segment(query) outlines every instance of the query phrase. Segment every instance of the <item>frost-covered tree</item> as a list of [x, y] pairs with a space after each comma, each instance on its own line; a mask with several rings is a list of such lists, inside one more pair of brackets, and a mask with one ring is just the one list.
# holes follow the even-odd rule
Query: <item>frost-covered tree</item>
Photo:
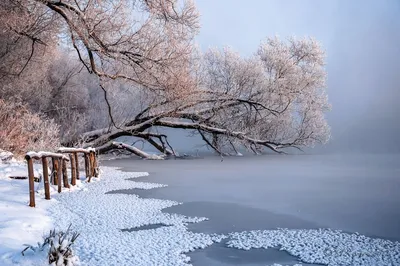
[[15, 101], [21, 101], [30, 105], [34, 111], [39, 111], [45, 105], [49, 99], [48, 93], [52, 89], [47, 80], [47, 70], [52, 61], [56, 49], [57, 43], [54, 37], [59, 31], [55, 16], [39, 3], [24, 1], [5, 0], [0, 2], [0, 98]]
[[[281, 40], [277, 38], [266, 39], [252, 57], [244, 58], [230, 49], [207, 51], [204, 55], [196, 49], [194, 38], [199, 29], [199, 15], [193, 2], [189, 0], [5, 0], [8, 4], [41, 10], [45, 15], [39, 16], [40, 12], [28, 12], [28, 16], [44, 18], [43, 26], [49, 27], [50, 36], [72, 48], [84, 69], [93, 76], [93, 82], [99, 87], [110, 122], [107, 128], [100, 122], [95, 130], [87, 132], [81, 136], [85, 145], [98, 147], [101, 152], [114, 148], [113, 141], [116, 137], [129, 135], [142, 138], [167, 155], [173, 152], [167, 141], [167, 136], [155, 132], [154, 127], [165, 127], [186, 129], [201, 136], [205, 143], [220, 154], [236, 153], [239, 147], [245, 147], [257, 154], [265, 148], [278, 152], [290, 147], [300, 148], [326, 142], [329, 138], [329, 128], [323, 114], [329, 110], [325, 87], [324, 52], [316, 41], [309, 38]], [[4, 33], [26, 38], [32, 45], [40, 44], [41, 31], [18, 30], [18, 23], [10, 23], [7, 19]], [[99, 122], [98, 117], [88, 117]], [[105, 114], [97, 111], [93, 115]]]
[[313, 146], [317, 143], [324, 143], [329, 140], [330, 133], [324, 114], [330, 107], [327, 98], [325, 86], [324, 53], [316, 41], [308, 38], [283, 40], [271, 38], [262, 43], [257, 51], [252, 57], [244, 58], [230, 49], [218, 50], [210, 50], [197, 61], [190, 73], [189, 84], [184, 93], [174, 95], [154, 93], [148, 97], [148, 105], [139, 112], [134, 119], [118, 128], [90, 132], [85, 135], [89, 145], [99, 146], [106, 145], [100, 148], [108, 149], [112, 147], [108, 141], [123, 135], [131, 135], [149, 139], [157, 138], [165, 149], [162, 136], [152, 132], [154, 126], [194, 130], [211, 147], [220, 154], [228, 154], [237, 152], [237, 148], [243, 146], [256, 153], [260, 153], [264, 147], [280, 153], [283, 148]]
[[193, 3], [189, 1], [157, 0], [84, 0], [80, 1], [68, 0], [30, 0], [46, 6], [52, 13], [56, 14], [66, 29], [64, 33], [68, 36], [68, 40], [76, 51], [81, 62], [89, 72], [97, 76], [105, 88], [108, 80], [122, 79], [155, 91], [168, 89], [179, 78], [178, 71], [188, 64], [187, 61], [193, 51], [192, 42], [193, 38], [198, 29], [198, 14]]

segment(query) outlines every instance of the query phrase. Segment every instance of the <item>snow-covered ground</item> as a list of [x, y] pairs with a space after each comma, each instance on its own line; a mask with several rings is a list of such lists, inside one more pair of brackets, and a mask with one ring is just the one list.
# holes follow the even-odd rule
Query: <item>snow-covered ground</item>
[[[0, 231], [0, 265], [46, 265], [44, 253], [38, 254], [28, 251], [25, 256], [21, 256], [20, 252], [23, 248], [22, 244], [35, 244], [50, 228], [65, 229], [71, 224], [74, 230], [81, 234], [76, 242], [75, 249], [83, 265], [184, 265], [191, 259], [182, 253], [191, 251], [197, 248], [204, 248], [221, 239], [217, 236], [189, 232], [185, 226], [189, 223], [201, 222], [207, 218], [188, 217], [160, 212], [164, 208], [179, 204], [173, 201], [152, 199], [140, 199], [137, 195], [110, 194], [106, 192], [122, 189], [149, 189], [162, 187], [165, 185], [140, 182], [135, 182], [127, 179], [149, 175], [145, 173], [124, 173], [108, 168], [102, 168], [101, 178], [92, 183], [80, 184], [79, 188], [72, 192], [64, 191], [60, 194], [53, 193], [53, 199], [49, 201], [44, 200], [38, 195], [36, 208], [28, 208], [27, 203], [28, 195], [27, 180], [14, 180], [8, 178], [6, 172], [15, 174], [18, 170], [24, 171], [24, 165], [10, 165], [2, 168], [3, 172], [0, 182], [1, 192], [0, 205], [1, 210]], [[157, 224], [170, 225], [156, 229], [131, 232], [124, 232], [120, 230], [143, 226], [149, 224]]]
[[[26, 258], [22, 258], [20, 253], [24, 248], [23, 244], [35, 245], [43, 240], [43, 236], [53, 228], [54, 224], [53, 219], [49, 214], [49, 209], [58, 201], [54, 198], [57, 196], [57, 188], [52, 186], [50, 188], [52, 200], [44, 200], [44, 194], [43, 183], [35, 183], [36, 198], [36, 208], [28, 207], [29, 201], [28, 179], [11, 179], [10, 176], [22, 177], [27, 175], [27, 168], [26, 163], [13, 160], [8, 163], [0, 163], [0, 261], [0, 265], [13, 265], [18, 262], [21, 265], [41, 265], [45, 254], [37, 254], [37, 256]], [[78, 180], [77, 185], [68, 189], [63, 188], [63, 192], [70, 192], [84, 188], [84, 185]], [[34, 164], [34, 171], [35, 177], [40, 177], [42, 170], [41, 165]]]
[[[9, 176], [27, 176], [26, 164], [13, 162], [8, 164], [0, 164], [0, 257], [6, 253], [21, 250], [24, 243], [35, 243], [41, 238], [43, 231], [50, 229], [52, 222], [46, 211], [54, 201], [48, 201], [42, 200], [38, 196], [37, 204], [38, 208], [28, 208], [29, 199], [28, 180], [22, 180], [10, 179]], [[38, 176], [36, 169], [35, 170], [35, 176]]]

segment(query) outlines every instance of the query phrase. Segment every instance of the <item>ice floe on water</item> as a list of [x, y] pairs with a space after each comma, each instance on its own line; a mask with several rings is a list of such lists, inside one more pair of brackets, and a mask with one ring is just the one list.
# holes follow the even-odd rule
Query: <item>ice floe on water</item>
[[[206, 218], [191, 217], [175, 214], [162, 213], [162, 209], [179, 204], [175, 201], [152, 199], [144, 199], [132, 194], [105, 194], [110, 191], [124, 189], [149, 189], [163, 186], [165, 185], [139, 182], [134, 182], [128, 179], [149, 175], [145, 173], [135, 173], [121, 172], [111, 168], [102, 168], [101, 180], [87, 185], [88, 189], [70, 193], [62, 193], [56, 198], [59, 202], [49, 210], [58, 227], [65, 228], [71, 222], [75, 230], [81, 233], [80, 239], [76, 243], [76, 250], [83, 265], [185, 265], [191, 259], [182, 253], [191, 251], [197, 248], [205, 248], [214, 242], [213, 236], [187, 231], [186, 224], [202, 221]], [[156, 229], [130, 232], [124, 232], [120, 229], [139, 227], [151, 224], [162, 224], [171, 226], [161, 227]]]
[[227, 243], [228, 247], [236, 248], [246, 250], [253, 248], [272, 248], [277, 247], [300, 259], [303, 263], [315, 263], [332, 266], [362, 266], [379, 266], [400, 265], [400, 243], [382, 239], [371, 238], [360, 234], [351, 234], [336, 230], [322, 229], [299, 230], [279, 229], [277, 230], [266, 230], [248, 231], [237, 233], [231, 233], [229, 236], [230, 240]]

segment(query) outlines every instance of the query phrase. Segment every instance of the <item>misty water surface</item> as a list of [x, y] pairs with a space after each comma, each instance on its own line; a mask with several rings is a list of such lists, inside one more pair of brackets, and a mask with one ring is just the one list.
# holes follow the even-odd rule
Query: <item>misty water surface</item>
[[[101, 162], [104, 165], [122, 167], [125, 171], [148, 171], [151, 175], [138, 180], [165, 184], [169, 187], [148, 190], [136, 190], [118, 191], [118, 193], [134, 193], [142, 197], [175, 200], [184, 204], [164, 210], [168, 212], [192, 216], [205, 216], [210, 220], [188, 226], [189, 230], [207, 233], [226, 233], [237, 231], [260, 229], [291, 228], [305, 229], [314, 228], [327, 228], [338, 229], [349, 232], [357, 232], [369, 236], [400, 241], [400, 154], [366, 154], [361, 155], [276, 155], [232, 157], [221, 159], [216, 156], [207, 156], [202, 159], [184, 160], [149, 161], [131, 159], [121, 159]], [[190, 254], [195, 265], [227, 265], [231, 264], [254, 265], [264, 265], [269, 262], [295, 263], [295, 260], [286, 254], [254, 250], [249, 254], [242, 251], [226, 249], [222, 244], [213, 246]]]

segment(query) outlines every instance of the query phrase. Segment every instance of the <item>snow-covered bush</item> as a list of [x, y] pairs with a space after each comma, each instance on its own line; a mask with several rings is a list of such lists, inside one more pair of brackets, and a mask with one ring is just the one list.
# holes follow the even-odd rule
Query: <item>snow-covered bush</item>
[[28, 245], [24, 245], [27, 247], [22, 251], [22, 255], [29, 249], [35, 252], [44, 251], [47, 246], [48, 248], [48, 260], [49, 266], [76, 266], [80, 265], [79, 258], [73, 253], [72, 246], [76, 240], [80, 233], [74, 232], [70, 232], [71, 224], [66, 231], [62, 231], [56, 232], [56, 230], [51, 230], [48, 236], [44, 237], [43, 243], [38, 242], [37, 246]]
[[18, 157], [22, 155], [29, 150], [53, 150], [60, 146], [59, 141], [59, 127], [54, 121], [46, 118], [46, 117], [30, 112], [26, 106], [20, 103], [13, 102], [0, 99], [0, 148], [13, 153]]
[[75, 266], [79, 265], [79, 259], [74, 253], [71, 247], [79, 235], [77, 232], [70, 233], [70, 226], [66, 232], [60, 232], [54, 235], [54, 236], [50, 241], [50, 247], [48, 255], [49, 265], [54, 266]]

